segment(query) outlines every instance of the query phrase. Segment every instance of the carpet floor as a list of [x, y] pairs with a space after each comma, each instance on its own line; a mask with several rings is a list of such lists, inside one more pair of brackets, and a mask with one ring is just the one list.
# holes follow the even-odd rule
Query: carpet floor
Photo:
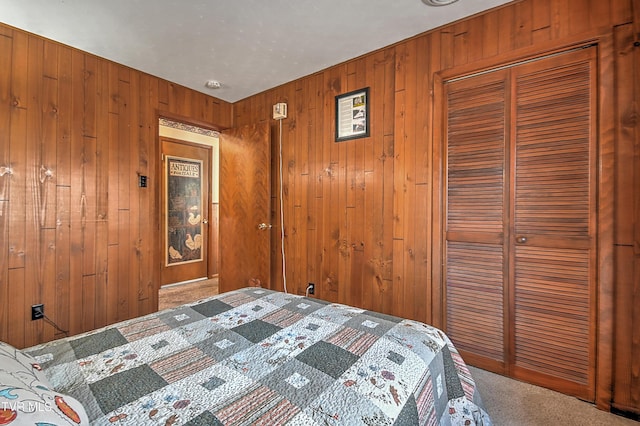
[[484, 404], [495, 426], [543, 426], [551, 425], [574, 426], [640, 426], [639, 422], [600, 410], [593, 405], [575, 398], [544, 388], [525, 383], [470, 366], [472, 376], [475, 380]]

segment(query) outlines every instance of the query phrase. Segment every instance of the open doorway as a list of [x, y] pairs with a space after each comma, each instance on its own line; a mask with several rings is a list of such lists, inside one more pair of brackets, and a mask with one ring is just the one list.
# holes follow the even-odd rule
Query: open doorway
[[159, 297], [163, 305], [193, 301], [217, 292], [218, 267], [219, 263], [218, 212], [219, 208], [218, 193], [219, 135], [217, 131], [204, 127], [167, 118], [159, 117], [159, 141], [162, 155], [161, 186], [161, 239], [162, 264]]

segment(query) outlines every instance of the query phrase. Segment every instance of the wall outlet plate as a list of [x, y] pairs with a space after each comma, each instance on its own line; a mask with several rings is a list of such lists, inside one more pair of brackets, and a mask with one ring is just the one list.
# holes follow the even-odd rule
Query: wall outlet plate
[[32, 316], [32, 321], [35, 320], [42, 319], [44, 316], [44, 305], [42, 304], [35, 304], [37, 305], [32, 305], [32, 312], [31, 310]]
[[287, 104], [285, 103], [278, 103], [273, 105], [273, 119], [278, 120], [287, 118]]

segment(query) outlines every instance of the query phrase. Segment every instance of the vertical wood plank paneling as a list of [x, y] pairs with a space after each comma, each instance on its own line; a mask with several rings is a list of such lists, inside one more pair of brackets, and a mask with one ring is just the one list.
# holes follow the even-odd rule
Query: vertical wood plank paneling
[[71, 56], [71, 117], [70, 140], [71, 171], [70, 200], [70, 248], [71, 252], [69, 274], [69, 330], [71, 334], [76, 334], [82, 331], [82, 290], [84, 258], [83, 251], [84, 238], [83, 227], [86, 221], [86, 203], [84, 167], [85, 158], [83, 130], [84, 102], [84, 63], [85, 55], [78, 51], [73, 50]]
[[119, 217], [119, 172], [120, 168], [118, 144], [120, 131], [119, 130], [120, 122], [118, 113], [109, 113], [108, 118], [104, 120], [108, 122], [108, 133], [107, 137], [108, 151], [108, 170], [107, 172], [109, 177], [107, 186], [108, 196], [108, 207], [107, 211], [108, 225], [108, 245], [115, 245], [119, 244], [118, 220], [114, 219]]
[[[141, 301], [150, 299], [153, 288], [154, 275], [147, 272], [154, 269], [151, 260], [154, 244], [153, 219], [149, 212], [157, 211], [153, 206], [152, 187], [138, 188], [139, 208], [139, 233], [141, 237], [138, 251], [139, 263], [138, 275], [139, 285], [138, 299]], [[158, 92], [152, 88], [152, 79], [143, 74], [140, 79], [139, 102], [139, 131], [138, 162], [137, 175], [150, 176], [149, 164], [157, 157], [151, 156], [153, 152], [155, 131], [155, 112], [150, 107], [152, 96]], [[207, 118], [204, 111], [209, 109], [206, 98], [199, 97], [203, 106], [203, 115]]]
[[83, 277], [81, 293], [82, 307], [82, 320], [81, 327], [82, 331], [88, 331], [95, 328], [95, 322], [96, 298], [95, 275], [87, 275]]
[[62, 328], [73, 334], [135, 315], [149, 312], [157, 306], [155, 234], [157, 199], [153, 188], [141, 194], [137, 187], [137, 174], [147, 174], [151, 183], [156, 181], [155, 159], [156, 112], [164, 101], [166, 110], [173, 109], [228, 126], [233, 122], [231, 104], [174, 85], [169, 96], [168, 83], [142, 73], [21, 31], [0, 25], [0, 116], [0, 243], [6, 248], [0, 256], [0, 338], [21, 347], [60, 337], [64, 334], [45, 322], [31, 322], [29, 305], [44, 302], [46, 314]]
[[[25, 280], [25, 272], [24, 268], [8, 269], [8, 300], [12, 303], [7, 303], [7, 317], [13, 319], [23, 319], [30, 315], [30, 306], [27, 311], [27, 295], [24, 290]], [[25, 347], [25, 337], [26, 321], [11, 321], [8, 327], [7, 336], [7, 342], [17, 347]]]
[[[617, 118], [616, 129], [616, 196], [615, 203], [616, 224], [614, 240], [617, 245], [633, 246], [634, 240], [634, 227], [638, 226], [634, 219], [634, 193], [638, 189], [634, 188], [635, 174], [637, 170], [637, 164], [634, 164], [634, 150], [635, 130], [637, 126], [638, 99], [634, 99], [635, 94], [633, 90], [626, 89], [626, 85], [633, 85], [634, 81], [630, 81], [625, 85], [617, 86], [615, 95], [620, 112]], [[634, 36], [630, 24], [615, 29], [615, 48], [618, 59], [616, 65], [616, 81], [624, 81], [635, 72], [634, 60]]]
[[506, 7], [498, 10], [498, 52], [502, 54], [513, 50], [515, 41], [514, 32], [515, 19], [513, 7]]
[[378, 189], [382, 188], [382, 198], [376, 197], [374, 204], [383, 214], [379, 227], [382, 232], [380, 240], [379, 263], [381, 267], [376, 278], [378, 294], [373, 295], [381, 300], [381, 310], [384, 310], [384, 304], [388, 298], [388, 292], [392, 283], [393, 251], [393, 235], [394, 229], [393, 224], [396, 212], [395, 207], [392, 203], [394, 195], [394, 179], [389, 177], [395, 176], [396, 160], [395, 150], [403, 142], [395, 140], [395, 112], [398, 107], [395, 102], [395, 92], [394, 85], [396, 70], [394, 64], [396, 60], [396, 54], [387, 49], [385, 57], [384, 84], [384, 106], [383, 113], [384, 133], [383, 131], [381, 161], [375, 164], [383, 167], [374, 172], [382, 174]]
[[[635, 35], [632, 25], [622, 25], [614, 29], [614, 48], [617, 59], [615, 73], [615, 79], [618, 83], [615, 96], [620, 113], [617, 119], [616, 128], [615, 167], [616, 173], [615, 210], [615, 272], [618, 289], [615, 300], [616, 314], [616, 349], [614, 363], [614, 378], [613, 401], [616, 408], [626, 411], [636, 406], [636, 411], [640, 411], [640, 362], [638, 361], [640, 352], [640, 336], [637, 325], [640, 320], [638, 307], [639, 302], [640, 274], [638, 267], [640, 240], [640, 222], [638, 213], [640, 209], [640, 157], [640, 147], [637, 134], [638, 92], [640, 87], [637, 77], [630, 82], [629, 77], [637, 74], [640, 67], [640, 55], [633, 45]], [[632, 85], [634, 90], [624, 89]]]
[[514, 48], [520, 48], [530, 46], [532, 42], [532, 16], [533, 2], [520, 2], [515, 4], [513, 9], [514, 11]]
[[[366, 267], [362, 279], [363, 285], [362, 306], [367, 309], [375, 310], [379, 300], [378, 289], [382, 283], [382, 268], [383, 264], [382, 253], [383, 236], [382, 219], [384, 212], [384, 206], [376, 202], [380, 198], [371, 194], [376, 187], [379, 191], [382, 187], [381, 174], [374, 171], [381, 170], [381, 164], [385, 161], [383, 144], [384, 138], [385, 126], [372, 125], [371, 132], [371, 144], [365, 148], [365, 155], [364, 164], [365, 174], [364, 181], [365, 185], [364, 204], [364, 255]], [[377, 89], [371, 92], [382, 98], [382, 102], [372, 102], [371, 107], [371, 123], [385, 123], [384, 115], [386, 110], [385, 103], [388, 99], [387, 87], [385, 83], [386, 67], [388, 57], [383, 51], [370, 56], [369, 65], [373, 72], [372, 81], [372, 87]]]
[[[8, 281], [9, 277], [8, 260], [8, 251], [3, 249], [0, 253], [0, 300], [5, 301], [10, 300], [9, 294], [9, 285]], [[6, 200], [0, 200], [0, 245], [3, 247], [7, 247], [8, 243], [8, 228], [9, 224], [8, 215], [8, 210], [9, 202]], [[9, 303], [0, 303], [0, 340], [9, 341], [8, 331], [9, 325]]]
[[[495, 56], [498, 54], [499, 42], [499, 29], [498, 25], [499, 21], [499, 13], [496, 11], [490, 11], [483, 15], [482, 14], [484, 26], [482, 32], [482, 46], [483, 58], [490, 58]], [[439, 46], [439, 43], [431, 43], [435, 44]]]
[[[25, 245], [24, 261], [25, 271], [24, 291], [26, 296], [25, 301], [25, 310], [33, 304], [42, 302], [42, 289], [43, 285], [41, 253], [42, 244], [41, 221], [43, 188], [39, 177], [43, 176], [42, 165], [42, 115], [41, 110], [43, 86], [43, 40], [36, 37], [30, 36], [28, 42], [28, 59], [27, 80], [28, 102], [26, 111], [27, 125], [26, 134], [25, 189], [25, 225], [24, 229]], [[27, 321], [25, 329], [25, 344], [31, 346], [42, 339], [42, 322]]]
[[[71, 232], [71, 171], [71, 144], [72, 96], [72, 49], [61, 46], [58, 57], [58, 73], [56, 159], [56, 256], [55, 303], [51, 318], [64, 330], [70, 330], [70, 282], [71, 272], [70, 268], [71, 256], [70, 236]], [[54, 336], [59, 337], [61, 335], [56, 332]]]
[[[614, 301], [615, 286], [614, 275], [614, 229], [615, 147], [616, 108], [610, 106], [615, 103], [615, 56], [613, 34], [601, 38], [598, 48], [600, 53], [598, 63], [598, 85], [593, 84], [592, 92], [599, 90], [598, 109], [601, 124], [597, 130], [593, 130], [598, 140], [598, 191], [599, 189], [598, 202], [593, 212], [599, 219], [597, 225], [597, 241], [598, 252], [597, 259], [597, 292], [595, 296], [598, 304], [598, 318], [597, 337], [599, 358], [594, 366], [597, 385], [595, 403], [600, 409], [609, 409], [611, 405], [612, 387], [608, 385], [613, 379], [614, 336], [615, 332]], [[596, 316], [593, 312], [594, 321]]]
[[9, 147], [10, 157], [9, 208], [9, 251], [8, 268], [23, 268], [24, 264], [26, 216], [24, 217], [24, 208], [26, 201], [26, 185], [27, 163], [26, 151], [27, 117], [28, 94], [27, 89], [28, 36], [20, 33], [15, 33], [12, 60], [12, 83], [11, 87], [12, 95], [12, 109], [10, 115]]
[[58, 67], [58, 90], [57, 121], [58, 125], [57, 132], [56, 155], [56, 184], [59, 186], [71, 186], [71, 153], [70, 148], [71, 126], [71, 120], [72, 114], [71, 107], [72, 103], [71, 98], [72, 87], [71, 72], [71, 65], [72, 49], [61, 47], [59, 52]]
[[551, 36], [551, 25], [550, 6], [551, 0], [539, 0], [532, 3], [532, 43], [538, 43], [545, 42], [549, 40]]
[[122, 248], [130, 259], [127, 278], [129, 307], [128, 318], [138, 316], [139, 310], [138, 304], [140, 289], [140, 250], [142, 238], [139, 232], [140, 224], [139, 218], [140, 210], [139, 189], [137, 183], [139, 173], [139, 158], [140, 130], [139, 125], [140, 115], [140, 99], [139, 95], [140, 85], [140, 73], [134, 72], [129, 72], [129, 83], [128, 108], [127, 112], [129, 148], [128, 159], [129, 166], [128, 173], [123, 183], [125, 187], [129, 188], [129, 220], [127, 225], [129, 238], [129, 245]]
[[107, 61], [99, 60], [96, 67], [96, 116], [104, 119], [97, 119], [96, 124], [96, 229], [95, 239], [96, 243], [95, 262], [95, 310], [94, 323], [95, 327], [101, 327], [107, 325], [108, 271], [109, 216], [109, 166], [110, 152], [109, 148], [110, 120], [109, 107], [110, 103], [109, 88], [109, 69]]
[[568, 36], [571, 32], [570, 22], [572, 18], [572, 12], [569, 7], [571, 0], [552, 0], [551, 5], [551, 27], [552, 39], [561, 39]]
[[[611, 20], [610, 24], [618, 25], [631, 22], [635, 22], [635, 25], [638, 25], [637, 20], [637, 6], [634, 2], [634, 0], [629, 1], [625, 0], [613, 0], [610, 2], [611, 14]], [[634, 13], [636, 18], [634, 21]]]
[[[40, 303], [44, 303], [49, 316], [53, 316], [56, 310], [56, 242], [57, 172], [57, 161], [58, 107], [58, 76], [59, 48], [57, 44], [45, 43], [44, 50], [42, 104], [41, 108], [42, 120], [42, 131], [41, 146], [42, 166], [40, 178], [42, 195], [40, 218], [42, 233], [41, 246], [35, 249], [40, 250], [41, 267], [42, 293]], [[42, 335], [39, 341], [49, 341], [54, 339], [56, 330], [52, 327], [43, 325]]]
[[465, 20], [457, 23], [452, 26], [453, 32], [453, 66], [459, 66], [468, 63], [469, 59], [469, 52], [468, 33], [469, 21]]
[[83, 75], [84, 92], [83, 131], [83, 165], [84, 169], [82, 195], [83, 221], [82, 225], [83, 243], [83, 276], [95, 276], [96, 266], [96, 242], [97, 202], [96, 173], [98, 164], [96, 160], [96, 118], [97, 88], [96, 76], [97, 68], [97, 59], [92, 57], [86, 57]]
[[571, 18], [569, 21], [569, 34], [580, 34], [590, 28], [591, 0], [569, 0], [568, 8], [571, 10]]
[[[48, 229], [55, 229], [55, 222], [56, 202], [55, 198], [57, 179], [57, 167], [56, 160], [57, 156], [58, 108], [57, 50], [57, 49], [45, 49], [44, 75], [42, 85], [42, 102], [40, 110], [42, 117], [42, 133], [40, 144], [42, 163], [40, 178], [42, 198], [40, 216], [41, 226]], [[55, 51], [53, 55], [51, 50]], [[45, 44], [45, 48], [49, 45]]]
[[484, 42], [483, 32], [485, 27], [485, 15], [479, 15], [469, 20], [467, 29], [468, 37], [468, 49], [467, 56], [468, 62], [474, 62], [483, 58], [484, 56], [483, 48]]
[[8, 200], [9, 194], [9, 189], [10, 175], [7, 168], [10, 163], [10, 130], [12, 103], [12, 73], [13, 39], [6, 36], [0, 36], [0, 62], [6, 65], [0, 68], [0, 168], [0, 200]]
[[611, 5], [607, 2], [600, 1], [596, 0], [589, 0], [587, 7], [589, 14], [589, 20], [591, 28], [598, 28], [603, 27], [607, 25], [611, 22]]

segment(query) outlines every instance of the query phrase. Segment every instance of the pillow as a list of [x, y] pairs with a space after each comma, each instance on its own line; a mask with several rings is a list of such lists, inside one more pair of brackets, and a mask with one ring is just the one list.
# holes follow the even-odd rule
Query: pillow
[[84, 409], [80, 403], [72, 397], [61, 394], [52, 389], [39, 365], [35, 359], [4, 342], [0, 342], [0, 425], [46, 424], [51, 425], [88, 425], [89, 421]]

